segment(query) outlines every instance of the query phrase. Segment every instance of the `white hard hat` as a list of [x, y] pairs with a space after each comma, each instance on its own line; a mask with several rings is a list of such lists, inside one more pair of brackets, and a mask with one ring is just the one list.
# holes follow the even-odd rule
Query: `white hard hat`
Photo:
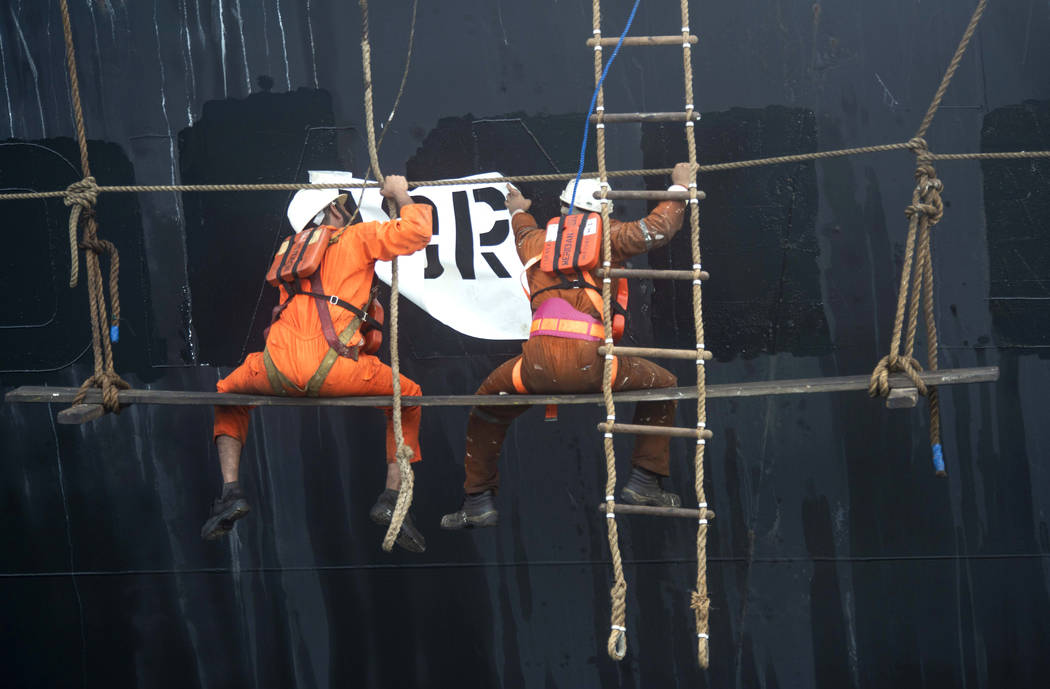
[[[346, 194], [337, 189], [301, 189], [293, 197], [287, 209], [287, 216], [294, 232], [299, 233], [315, 220], [319, 214], [323, 212], [329, 204], [336, 201], [345, 202]], [[319, 218], [316, 222], [320, 222]]]
[[[581, 178], [576, 189], [575, 206], [588, 211], [601, 212], [601, 201], [594, 197], [594, 193], [601, 191], [601, 183], [598, 179]], [[567, 206], [571, 204], [575, 181], [569, 181], [560, 196], [560, 200]], [[613, 202], [609, 200], [608, 204], [610, 213], [613, 209]], [[609, 190], [612, 188], [606, 185]]]

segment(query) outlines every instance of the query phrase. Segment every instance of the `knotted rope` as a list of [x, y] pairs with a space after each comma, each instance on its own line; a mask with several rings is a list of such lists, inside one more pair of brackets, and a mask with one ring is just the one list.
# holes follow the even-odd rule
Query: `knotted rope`
[[[930, 408], [930, 440], [936, 473], [941, 477], [945, 475], [940, 439], [939, 402], [936, 387], [926, 385], [920, 377], [922, 366], [913, 355], [918, 318], [919, 304], [921, 298], [927, 338], [927, 357], [930, 370], [937, 370], [938, 341], [933, 303], [933, 274], [930, 229], [943, 218], [942, 183], [937, 177], [925, 141], [918, 137], [910, 141], [917, 156], [916, 181], [911, 204], [904, 210], [909, 222], [890, 352], [879, 361], [872, 374], [869, 386], [869, 396], [889, 396], [891, 389], [889, 373], [898, 372], [905, 374], [921, 395], [928, 397]], [[907, 331], [903, 332], [906, 303], [908, 312]], [[901, 344], [902, 333], [904, 337], [903, 351]]]
[[[707, 669], [709, 665], [709, 612], [710, 604], [707, 581], [707, 504], [704, 487], [704, 456], [707, 442], [702, 438], [697, 438], [694, 456], [695, 482], [694, 489], [700, 513], [696, 535], [697, 569], [696, 589], [691, 594], [690, 606], [694, 612], [697, 641], [697, 656], [700, 667]], [[693, 311], [697, 355], [696, 364], [697, 393], [697, 431], [706, 430], [706, 370], [704, 364], [704, 327], [702, 315], [702, 299], [701, 280], [694, 279], [692, 285]], [[699, 203], [697, 192], [697, 172], [698, 166], [693, 118], [689, 117], [684, 125], [690, 162], [689, 201], [693, 270], [701, 270]], [[681, 0], [682, 37], [685, 97], [685, 111], [691, 115], [694, 109], [690, 35], [688, 0]]]
[[[932, 164], [933, 158], [923, 137], [930, 126], [953, 76], [958, 67], [986, 6], [987, 0], [979, 1], [914, 138], [907, 143], [916, 156], [915, 186], [911, 203], [904, 211], [909, 222], [890, 352], [877, 363], [870, 379], [869, 396], [889, 396], [891, 389], [889, 374], [895, 372], [904, 373], [921, 395], [928, 397], [930, 412], [929, 436], [935, 473], [939, 476], [946, 476], [940, 433], [939, 399], [936, 387], [925, 385], [920, 376], [922, 366], [913, 355], [918, 318], [919, 304], [921, 298], [927, 338], [927, 360], [930, 370], [938, 369], [938, 341], [933, 303], [933, 273], [930, 229], [943, 218], [942, 185]], [[900, 345], [907, 302], [908, 320], [903, 350]]]
[[[607, 472], [606, 491], [606, 511], [607, 533], [613, 569], [614, 581], [611, 591], [611, 609], [610, 632], [607, 644], [607, 654], [614, 660], [622, 660], [626, 653], [626, 593], [627, 587], [619, 545], [614, 495], [616, 484], [615, 452], [612, 432], [606, 431], [603, 438]], [[597, 118], [596, 131], [596, 149], [598, 168], [598, 177], [601, 183], [601, 211], [603, 227], [610, 228], [610, 206], [605, 197], [609, 188], [605, 156], [604, 91], [602, 84], [602, 49], [599, 41], [593, 51], [594, 75], [597, 92], [596, 107]], [[615, 424], [615, 406], [612, 394], [614, 353], [607, 350], [603, 367], [602, 388], [608, 423]], [[612, 293], [610, 277], [604, 277], [602, 287], [605, 346], [611, 349], [613, 345], [612, 311], [611, 307]], [[611, 269], [611, 233], [607, 230], [602, 233], [603, 268]], [[601, 38], [600, 23], [601, 19], [600, 0], [592, 0], [592, 13], [593, 33], [596, 40]]]
[[[414, 485], [414, 476], [410, 464], [414, 452], [404, 442], [402, 419], [402, 399], [398, 345], [398, 296], [398, 260], [396, 256], [391, 260], [390, 344], [392, 379], [392, 420], [396, 450], [396, 458], [400, 476], [400, 487], [391, 522], [385, 535], [382, 545], [384, 551], [391, 551], [411, 505]], [[373, 86], [371, 78], [371, 55], [367, 0], [359, 0], [362, 14], [362, 37], [361, 41], [366, 129], [371, 168], [375, 174], [377, 182], [382, 183], [384, 178], [380, 170], [373, 117]]]
[[[120, 412], [118, 390], [131, 387], [114, 371], [111, 341], [118, 340], [120, 313], [118, 285], [119, 275], [119, 252], [111, 242], [99, 238], [94, 208], [99, 191], [95, 178], [91, 175], [70, 18], [66, 0], [60, 0], [67, 65], [83, 179], [70, 185], [63, 194], [63, 204], [71, 208], [68, 226], [70, 239], [71, 261], [70, 288], [76, 287], [79, 280], [79, 266], [76, 237], [78, 226], [82, 224], [84, 229], [79, 247], [84, 250], [88, 284], [88, 296], [91, 325], [94, 373], [83, 382], [73, 402], [73, 406], [83, 403], [90, 388], [101, 387], [103, 408], [111, 412]], [[108, 316], [98, 258], [101, 253], [107, 253], [110, 259], [108, 284], [112, 311]]]

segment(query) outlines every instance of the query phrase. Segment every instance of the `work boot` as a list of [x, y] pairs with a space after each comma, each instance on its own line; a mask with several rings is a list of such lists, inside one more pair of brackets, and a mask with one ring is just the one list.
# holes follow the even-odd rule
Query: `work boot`
[[[405, 516], [395, 542], [401, 548], [411, 552], [420, 553], [424, 552], [426, 547], [425, 540], [421, 533], [414, 525], [411, 510]], [[385, 489], [371, 509], [369, 515], [373, 522], [387, 527], [392, 521], [399, 491], [391, 489]]]
[[477, 494], [467, 494], [459, 511], [444, 515], [441, 520], [440, 526], [444, 529], [451, 530], [457, 530], [475, 527], [489, 527], [498, 525], [498, 513], [494, 500], [494, 491], [488, 490]]
[[646, 506], [673, 507], [679, 507], [681, 503], [680, 497], [676, 494], [663, 490], [660, 475], [640, 467], [633, 467], [627, 482], [620, 492], [620, 500], [627, 504]]
[[249, 513], [251, 509], [239, 487], [236, 483], [224, 484], [222, 496], [213, 502], [210, 516], [201, 529], [201, 536], [203, 540], [215, 540], [225, 535], [232, 530], [235, 522]]

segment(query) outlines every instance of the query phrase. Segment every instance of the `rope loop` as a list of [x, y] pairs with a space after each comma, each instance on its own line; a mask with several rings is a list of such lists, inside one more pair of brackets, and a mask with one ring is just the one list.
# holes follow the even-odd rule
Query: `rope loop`
[[119, 402], [118, 391], [130, 389], [130, 385], [113, 371], [109, 370], [94, 374], [85, 380], [80, 387], [71, 405], [75, 406], [82, 403], [86, 397], [88, 390], [96, 387], [101, 388], [102, 400], [102, 406], [109, 412], [118, 413], [122, 410]]
[[885, 397], [889, 395], [892, 388], [889, 382], [889, 374], [896, 372], [902, 373], [907, 376], [919, 393], [924, 396], [928, 396], [928, 389], [920, 375], [923, 369], [917, 360], [913, 356], [889, 354], [883, 357], [878, 363], [873, 371], [869, 384], [869, 396], [874, 397], [881, 396]]
[[97, 200], [99, 190], [96, 180], [93, 176], [88, 176], [71, 184], [66, 188], [63, 200], [64, 205], [69, 206], [77, 206], [84, 210], [92, 210]]
[[89, 175], [67, 187], [63, 196], [63, 204], [71, 209], [68, 226], [71, 265], [69, 286], [74, 289], [79, 281], [79, 258], [77, 250], [77, 232], [81, 218], [94, 217], [94, 206], [97, 200], [99, 190], [94, 177]]

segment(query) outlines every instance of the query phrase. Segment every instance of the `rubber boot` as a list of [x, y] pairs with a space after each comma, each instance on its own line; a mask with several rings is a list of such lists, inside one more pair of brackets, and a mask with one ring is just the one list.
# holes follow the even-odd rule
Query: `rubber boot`
[[[395, 542], [401, 548], [411, 552], [420, 553], [424, 552], [426, 548], [425, 540], [421, 533], [414, 524], [410, 510], [405, 517]], [[382, 492], [368, 514], [372, 521], [377, 524], [387, 526], [391, 523], [398, 496], [398, 490], [387, 489]]]
[[441, 528], [449, 530], [457, 530], [476, 527], [490, 527], [498, 525], [498, 511], [495, 504], [493, 491], [489, 490], [479, 493], [466, 495], [461, 508], [456, 512], [444, 515], [441, 520]]
[[231, 531], [235, 522], [248, 514], [251, 508], [237, 484], [226, 484], [221, 497], [213, 502], [209, 519], [205, 523], [201, 530], [201, 536], [203, 540], [215, 540], [225, 535]]
[[679, 507], [681, 503], [680, 497], [676, 494], [663, 490], [661, 483], [661, 476], [640, 467], [633, 467], [627, 482], [620, 492], [620, 498], [623, 503], [634, 505], [669, 507]]

